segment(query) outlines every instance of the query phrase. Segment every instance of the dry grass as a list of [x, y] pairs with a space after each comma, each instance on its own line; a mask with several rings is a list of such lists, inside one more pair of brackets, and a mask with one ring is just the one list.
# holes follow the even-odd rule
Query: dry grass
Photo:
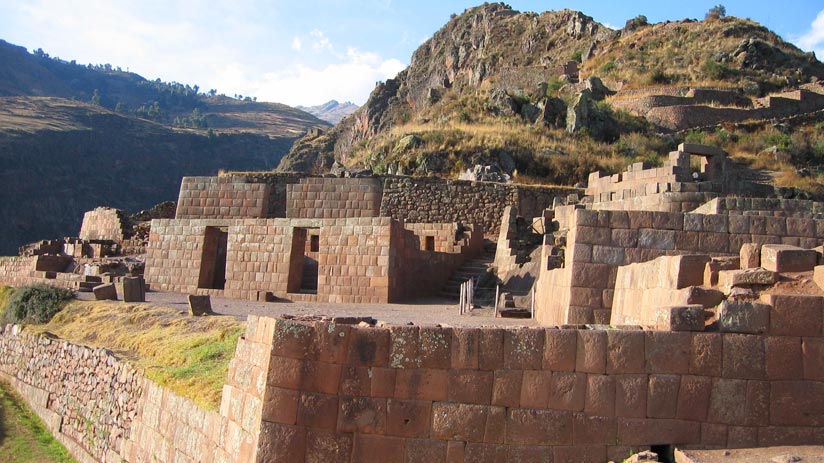
[[233, 357], [238, 339], [245, 330], [245, 323], [224, 316], [192, 317], [174, 309], [143, 304], [133, 304], [118, 302], [103, 302], [77, 301], [69, 304], [48, 323], [27, 328], [36, 331], [47, 331], [75, 343], [110, 349], [145, 370], [148, 378], [195, 402], [206, 409], [216, 409], [220, 402], [222, 387], [226, 380], [229, 360]]

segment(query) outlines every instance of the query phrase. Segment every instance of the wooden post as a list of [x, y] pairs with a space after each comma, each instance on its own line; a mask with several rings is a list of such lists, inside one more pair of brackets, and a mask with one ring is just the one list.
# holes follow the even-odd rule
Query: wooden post
[[473, 305], [474, 287], [472, 279], [470, 279], [467, 283], [468, 302], [467, 307], [467, 312], [471, 312], [473, 309]]
[[534, 319], [535, 317], [534, 306], [535, 308], [535, 289], [533, 285], [532, 289], [531, 300], [531, 319]]
[[500, 285], [496, 285], [496, 289], [494, 307], [494, 318], [498, 318], [498, 307], [499, 293]]
[[459, 291], [459, 315], [463, 315], [464, 305], [464, 283], [461, 283]]

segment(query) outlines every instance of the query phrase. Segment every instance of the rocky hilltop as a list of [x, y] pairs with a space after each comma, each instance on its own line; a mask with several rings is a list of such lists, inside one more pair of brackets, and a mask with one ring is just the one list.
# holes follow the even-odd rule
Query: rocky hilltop
[[[824, 89], [815, 82], [824, 77], [824, 65], [755, 22], [728, 16], [650, 24], [643, 15], [629, 21], [622, 30], [613, 30], [574, 10], [521, 13], [500, 2], [471, 8], [453, 18], [415, 51], [408, 68], [393, 79], [378, 84], [365, 105], [326, 133], [314, 132], [296, 143], [280, 165], [283, 170], [327, 171], [333, 162], [390, 173], [455, 176], [478, 164], [493, 166], [525, 181], [572, 183], [582, 181], [590, 170], [598, 168], [614, 172], [633, 161], [661, 162], [658, 157], [686, 138], [688, 129], [709, 127], [705, 136], [695, 132], [688, 141], [719, 144], [735, 154], [741, 148], [735, 135], [723, 140], [712, 139], [721, 123], [777, 120], [800, 114], [810, 114], [812, 120], [795, 121], [809, 129], [824, 105]], [[774, 143], [744, 146], [751, 157]], [[801, 164], [810, 163], [811, 153], [790, 154]], [[782, 150], [795, 150], [786, 143]], [[776, 138], [764, 133], [764, 140]]]

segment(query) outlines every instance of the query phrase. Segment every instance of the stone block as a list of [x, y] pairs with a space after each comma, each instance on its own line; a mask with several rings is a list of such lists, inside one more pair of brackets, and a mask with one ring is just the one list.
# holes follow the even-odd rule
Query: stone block
[[298, 409], [297, 420], [297, 425], [320, 429], [335, 430], [338, 420], [338, 409], [339, 402], [337, 396], [323, 394], [303, 393], [301, 396]]
[[721, 376], [722, 372], [722, 352], [723, 348], [722, 335], [715, 333], [694, 333], [692, 336], [689, 373], [694, 375], [713, 376]]
[[479, 368], [486, 370], [495, 370], [502, 369], [504, 365], [504, 330], [500, 329], [481, 329], [480, 334], [478, 352], [479, 350]]
[[117, 293], [116, 286], [112, 283], [108, 283], [96, 286], [92, 289], [96, 300], [117, 300]]
[[[437, 441], [426, 439], [410, 439], [406, 441], [406, 463], [442, 463], [446, 462], [447, 454], [447, 442]], [[339, 460], [339, 461], [349, 461], [346, 457]], [[338, 461], [338, 460], [325, 460], [328, 461]]]
[[323, 463], [335, 461], [348, 461], [352, 450], [352, 436], [348, 434], [319, 430], [308, 430], [306, 440], [306, 463]]
[[521, 386], [520, 405], [524, 407], [535, 408], [547, 408], [549, 404], [549, 399], [552, 388], [552, 372], [548, 371], [542, 371], [528, 370], [523, 372]]
[[563, 446], [556, 446], [552, 448], [553, 456], [553, 463], [600, 463], [606, 461], [607, 452], [606, 447], [602, 442], [600, 445], [585, 445]]
[[648, 379], [647, 375], [616, 375], [614, 380], [615, 384], [615, 416], [622, 417], [630, 417], [645, 418], [647, 413]]
[[645, 335], [646, 371], [650, 373], [667, 374], [689, 374], [692, 348], [691, 343], [692, 333], [682, 332], [646, 331]]
[[747, 381], [739, 379], [725, 379], [714, 379], [711, 394], [707, 420], [714, 423], [733, 425], [745, 425], [747, 416]]
[[769, 286], [775, 284], [777, 280], [777, 275], [775, 272], [761, 268], [754, 268], [750, 269], [719, 271], [718, 285], [720, 289], [728, 294], [732, 287], [765, 286]]
[[571, 445], [573, 441], [573, 413], [568, 411], [521, 409], [509, 409], [507, 414], [506, 431], [506, 442], [513, 444], [536, 445]]
[[270, 423], [263, 421], [261, 425], [259, 440], [258, 457], [261, 461], [304, 461], [306, 453], [306, 429], [301, 427], [291, 426], [274, 423]]
[[[351, 458], [351, 463], [384, 463], [398, 461], [404, 461], [407, 439], [395, 437], [377, 435], [363, 434], [355, 433], [354, 440], [353, 450]], [[287, 459], [279, 460], [274, 459], [262, 461], [302, 461], [297, 459], [291, 460]]]
[[677, 407], [680, 382], [680, 375], [649, 375], [647, 393], [647, 417], [652, 418], [675, 418]]
[[520, 406], [520, 401], [522, 384], [523, 372], [518, 370], [496, 370], [494, 374], [492, 396], [492, 405], [508, 407], [516, 407]]
[[681, 291], [681, 301], [687, 305], [699, 305], [705, 308], [710, 308], [715, 307], [724, 300], [725, 296], [722, 292], [714, 289], [701, 287], [702, 286], [691, 286]]
[[741, 269], [749, 269], [761, 267], [761, 247], [756, 243], [746, 243], [741, 246], [739, 253]]
[[537, 370], [542, 369], [542, 361], [544, 349], [544, 337], [545, 329], [537, 328], [522, 328], [513, 330], [504, 330], [504, 365], [506, 369]]
[[209, 295], [198, 295], [188, 294], [188, 301], [190, 312], [194, 316], [199, 316], [213, 314], [212, 310]]
[[370, 434], [384, 434], [386, 430], [387, 412], [387, 399], [377, 399], [369, 397], [340, 397], [340, 407], [337, 417], [337, 432], [360, 432]]
[[820, 400], [824, 393], [824, 383], [809, 381], [778, 381], [773, 383], [770, 398], [770, 406], [769, 410], [770, 424], [782, 426], [824, 426], [824, 401]]
[[615, 416], [615, 376], [605, 375], [587, 374], [587, 385], [584, 410], [587, 415], [594, 416]]
[[553, 409], [560, 410], [583, 411], [585, 404], [585, 398], [587, 382], [587, 375], [583, 373], [563, 372], [554, 372], [552, 375], [552, 386], [549, 399], [549, 407]]
[[818, 262], [819, 254], [814, 250], [802, 249], [796, 246], [772, 244], [764, 244], [761, 249], [761, 263], [762, 267], [768, 270], [776, 272], [801, 272], [812, 271]]
[[122, 281], [123, 287], [123, 302], [145, 302], [145, 290], [144, 279], [141, 277], [124, 277]]
[[493, 416], [499, 417], [503, 421], [505, 408], [498, 407], [442, 402], [432, 404], [432, 416], [431, 425], [432, 437], [439, 440], [460, 440], [470, 442], [485, 442], [488, 426], [495, 425]]
[[296, 423], [298, 406], [300, 398], [299, 391], [274, 387], [267, 387], [262, 408], [262, 419], [266, 421], [284, 424], [293, 425]]
[[448, 373], [446, 370], [424, 369], [396, 369], [395, 386], [395, 398], [404, 399], [426, 400], [439, 401], [446, 400], [448, 392]]
[[544, 338], [544, 350], [542, 364], [543, 369], [554, 371], [574, 371], [576, 362], [577, 353], [577, 330], [570, 330], [547, 329]]
[[767, 380], [792, 380], [804, 378], [804, 373], [802, 347], [802, 339], [797, 337], [771, 336], [765, 338], [766, 376]]
[[719, 330], [723, 332], [736, 333], [761, 334], [765, 333], [769, 330], [770, 316], [770, 306], [766, 304], [741, 301], [734, 301], [728, 300], [722, 302], [718, 309], [718, 322]]
[[645, 335], [643, 331], [613, 330], [607, 330], [607, 357], [606, 374], [620, 374], [641, 373], [645, 373]]
[[709, 408], [710, 400], [712, 389], [712, 379], [704, 376], [699, 376], [683, 375], [681, 378], [676, 407], [676, 417], [680, 419], [694, 421], [706, 421]]
[[606, 360], [607, 332], [603, 330], [579, 330], [577, 341], [576, 366], [575, 370], [579, 372], [590, 373], [606, 373]]
[[678, 147], [678, 151], [681, 152], [688, 153], [692, 155], [709, 156], [714, 156], [725, 157], [726, 153], [720, 148], [716, 146], [704, 145], [688, 143], [681, 143]]
[[393, 436], [418, 438], [429, 436], [432, 408], [432, 403], [427, 401], [413, 401], [395, 400], [391, 399], [387, 402], [386, 415], [386, 433]]
[[489, 371], [465, 370], [448, 370], [448, 400], [455, 402], [460, 402], [473, 404], [490, 405], [492, 398], [494, 377], [493, 372]]
[[704, 307], [700, 305], [686, 305], [684, 306], [679, 306], [663, 307], [656, 309], [656, 321], [655, 323], [656, 329], [666, 331], [703, 331], [705, 318], [704, 313]]
[[824, 317], [824, 297], [818, 296], [790, 295], [773, 295], [762, 295], [762, 301], [768, 302], [773, 306], [770, 315], [770, 323], [769, 334], [779, 336], [822, 336], [822, 317]]
[[723, 337], [723, 377], [728, 378], [761, 380], [766, 377], [765, 371], [766, 361], [763, 337], [743, 334], [725, 334]]

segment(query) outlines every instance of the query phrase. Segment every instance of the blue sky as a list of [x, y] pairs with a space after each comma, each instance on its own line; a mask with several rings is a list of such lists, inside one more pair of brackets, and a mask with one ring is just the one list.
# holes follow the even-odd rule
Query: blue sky
[[[220, 93], [257, 96], [260, 101], [275, 101], [293, 105], [314, 105], [333, 99], [363, 104], [376, 81], [388, 79], [406, 66], [414, 50], [449, 20], [450, 13], [459, 13], [482, 2], [434, 0], [325, 0], [313, 1], [279, 0], [84, 0], [0, 0], [0, 38], [30, 49], [42, 48], [49, 54], [81, 63], [111, 63], [147, 77], [198, 85], [204, 91], [215, 87]], [[722, 3], [730, 15], [755, 19], [806, 51], [815, 50], [819, 59], [824, 58], [824, 4], [819, 1], [703, 1], [679, 2], [655, 1], [617, 2], [613, 0], [585, 1], [508, 1], [517, 10], [539, 12], [566, 8], [580, 10], [611, 27], [621, 28], [627, 19], [643, 14], [652, 22], [702, 17], [715, 4]]]

